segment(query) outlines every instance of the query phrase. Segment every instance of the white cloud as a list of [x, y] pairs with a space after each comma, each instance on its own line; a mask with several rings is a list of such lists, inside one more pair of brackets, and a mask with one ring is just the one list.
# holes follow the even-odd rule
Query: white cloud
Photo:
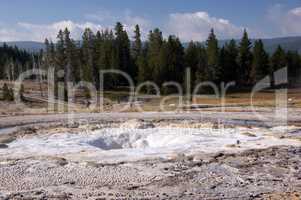
[[0, 41], [16, 41], [16, 39], [18, 39], [20, 34], [17, 31], [13, 29], [8, 29], [3, 27], [1, 28], [0, 29]]
[[274, 29], [278, 32], [283, 36], [301, 35], [301, 28], [300, 24], [301, 20], [301, 7], [297, 7], [289, 10], [286, 10], [284, 6], [280, 4], [276, 4], [268, 10], [267, 17], [268, 20], [273, 23], [274, 27]]
[[133, 37], [134, 35], [134, 30], [136, 25], [138, 24], [140, 28], [141, 34], [142, 39], [145, 40], [147, 37], [149, 31], [151, 30], [152, 26], [151, 22], [148, 20], [142, 17], [137, 16], [133, 16], [129, 14], [127, 14], [124, 19], [124, 26], [130, 37]]
[[116, 22], [118, 21], [123, 23], [125, 29], [128, 33], [130, 37], [133, 37], [135, 25], [139, 24], [141, 32], [142, 38], [142, 39], [146, 39], [147, 35], [149, 31], [152, 27], [152, 25], [151, 21], [141, 16], [135, 16], [130, 10], [126, 10], [122, 12], [117, 15], [115, 15], [109, 11], [107, 10], [101, 9], [96, 13], [92, 14], [88, 14], [84, 17], [89, 20], [95, 21], [101, 23], [105, 23], [106, 28], [108, 28], [113, 29]]
[[81, 23], [76, 23], [69, 20], [64, 20], [66, 21], [61, 21], [50, 24], [36, 24], [20, 22], [12, 28], [8, 29], [4, 27], [0, 28], [0, 37], [2, 41], [38, 41], [40, 42], [45, 40], [45, 38], [49, 38], [55, 41], [59, 30], [62, 29], [68, 28], [71, 33], [71, 36], [76, 39], [80, 39], [81, 35], [85, 28], [89, 28], [94, 31], [101, 30], [103, 27], [100, 25], [89, 22]]
[[14, 25], [7, 29], [8, 26], [4, 24], [0, 24], [0, 41], [37, 41], [41, 42], [45, 40], [45, 38], [49, 38], [55, 41], [59, 30], [62, 29], [68, 28], [71, 33], [71, 37], [75, 39], [80, 39], [85, 28], [90, 28], [94, 32], [105, 29], [106, 28], [113, 29], [116, 22], [121, 21], [122, 22], [130, 37], [133, 37], [133, 33], [135, 25], [139, 23], [142, 33], [142, 37], [144, 40], [151, 26], [150, 22], [142, 17], [134, 16], [128, 14], [124, 16], [122, 21], [118, 20], [113, 22], [109, 25], [104, 25], [88, 21], [83, 23], [77, 23], [70, 20], [65, 20], [56, 22], [49, 24], [36, 24], [24, 22], [20, 22]]
[[[95, 32], [98, 30], [102, 30], [106, 28], [113, 29], [116, 22], [118, 21], [122, 22], [131, 39], [134, 33], [134, 28], [136, 24], [140, 24], [141, 34], [143, 40], [147, 39], [149, 31], [154, 27], [150, 20], [145, 17], [134, 15], [128, 10], [118, 15], [115, 15], [108, 11], [103, 10], [95, 14], [87, 14], [85, 17], [86, 22], [75, 22], [70, 20], [66, 20], [55, 22], [48, 24], [36, 24], [24, 22], [20, 22], [10, 27], [4, 24], [0, 24], [0, 40], [5, 41], [44, 41], [45, 38], [49, 38], [56, 41], [58, 30], [67, 28], [71, 31], [71, 36], [75, 39], [80, 39], [85, 28], [89, 27]], [[216, 34], [219, 39], [238, 38], [242, 36], [243, 27], [238, 26], [226, 19], [211, 16], [206, 12], [196, 12], [192, 13], [174, 13], [167, 16], [167, 23], [163, 22], [164, 26], [162, 29], [166, 37], [167, 34], [177, 35], [183, 41], [188, 41], [193, 40], [198, 41], [202, 41], [206, 40], [211, 28], [214, 28]], [[254, 37], [261, 35], [247, 28], [251, 36]], [[294, 10], [290, 15], [300, 15], [300, 10]]]
[[301, 28], [300, 24], [301, 20], [301, 7], [299, 7], [288, 11], [287, 15], [284, 17], [284, 21], [283, 25], [284, 29], [283, 30], [284, 34], [288, 34], [297, 35], [301, 34]]
[[168, 23], [167, 28], [169, 33], [177, 35], [179, 37], [184, 41], [196, 40], [197, 41], [205, 41], [208, 36], [210, 29], [213, 28], [220, 39], [241, 37], [242, 32], [244, 27], [240, 27], [233, 24], [228, 20], [222, 18], [218, 18], [210, 16], [207, 12], [196, 12], [194, 13], [178, 13], [170, 14]]
[[80, 39], [81, 35], [85, 28], [89, 28], [95, 31], [102, 29], [103, 27], [100, 25], [89, 22], [81, 23], [76, 23], [72, 21], [68, 20], [64, 21], [61, 21], [50, 24], [43, 25], [27, 23], [18, 23], [18, 27], [19, 26], [21, 30], [26, 31], [31, 40], [36, 41], [43, 41], [46, 37], [55, 40], [58, 32], [60, 29], [64, 30], [62, 29], [68, 28], [71, 33], [71, 36], [76, 39]]

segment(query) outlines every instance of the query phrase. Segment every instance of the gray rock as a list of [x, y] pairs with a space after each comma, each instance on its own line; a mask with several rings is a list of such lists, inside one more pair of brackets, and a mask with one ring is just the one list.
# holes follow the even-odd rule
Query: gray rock
[[56, 164], [60, 166], [64, 166], [68, 164], [68, 162], [65, 158], [55, 157], [56, 158], [52, 158], [55, 162]]
[[78, 128], [80, 126], [79, 123], [75, 122], [76, 123], [70, 123], [66, 126], [69, 128]]
[[11, 143], [12, 142], [16, 139], [15, 136], [7, 135], [0, 135], [0, 143], [5, 144]]
[[0, 149], [4, 149], [8, 148], [8, 145], [4, 144], [1, 144], [0, 142]]
[[121, 123], [121, 128], [137, 129], [144, 129], [155, 128], [155, 125], [151, 122], [146, 122], [142, 120], [138, 120], [134, 119], [136, 120], [130, 120], [122, 124]]

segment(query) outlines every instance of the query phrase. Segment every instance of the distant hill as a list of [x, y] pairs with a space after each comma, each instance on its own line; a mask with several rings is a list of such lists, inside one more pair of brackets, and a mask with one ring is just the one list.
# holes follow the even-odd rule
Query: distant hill
[[[301, 36], [297, 37], [286, 37], [280, 38], [262, 39], [262, 40], [264, 44], [266, 51], [271, 54], [272, 53], [276, 50], [279, 45], [287, 51], [289, 50], [294, 51], [299, 51], [297, 52], [301, 53]], [[229, 40], [222, 40], [220, 41], [219, 41], [221, 46], [223, 46], [225, 43], [231, 41]], [[254, 43], [256, 39], [251, 39], [251, 42]], [[238, 43], [241, 41], [237, 40], [235, 41]]]
[[[286, 37], [280, 38], [262, 39], [262, 40], [265, 46], [266, 51], [271, 54], [272, 53], [275, 51], [278, 46], [279, 45], [286, 50], [297, 51], [300, 53], [301, 53], [301, 36], [297, 36], [299, 37]], [[220, 46], [224, 46], [226, 43], [230, 41], [231, 40], [220, 40], [219, 43]], [[184, 43], [184, 47], [188, 47], [188, 43]], [[251, 42], [254, 43], [256, 39], [251, 39]], [[240, 40], [236, 40], [237, 44], [239, 44]], [[203, 44], [205, 44], [205, 42], [200, 42]]]
[[[266, 48], [267, 52], [272, 53], [276, 50], [277, 46], [280, 45], [286, 50], [299, 51], [301, 54], [301, 36], [296, 36], [298, 37], [286, 37], [280, 38], [262, 39]], [[5, 42], [10, 46], [17, 46], [18, 48], [26, 50], [32, 52], [37, 52], [45, 48], [45, 47], [44, 43], [39, 42], [25, 41], [19, 41], [17, 42]], [[219, 42], [220, 46], [222, 46], [227, 42], [229, 42], [229, 40], [220, 40]], [[183, 43], [184, 47], [187, 47], [188, 43]], [[4, 42], [0, 42], [0, 46], [2, 46]], [[255, 42], [255, 38], [250, 41]], [[239, 44], [239, 40], [235, 40], [238, 42]]]
[[[45, 47], [44, 43], [39, 42], [27, 41], [18, 41], [14, 42], [5, 42], [8, 46], [16, 46], [20, 49], [21, 49], [31, 52], [39, 52], [40, 50], [45, 48]], [[0, 46], [3, 46], [4, 42], [1, 42], [0, 41]]]
[[270, 53], [275, 51], [278, 46], [279, 45], [286, 50], [297, 51], [300, 53], [301, 53], [301, 37], [285, 37], [283, 38], [265, 39], [263, 39], [263, 41], [265, 45], [266, 50]]

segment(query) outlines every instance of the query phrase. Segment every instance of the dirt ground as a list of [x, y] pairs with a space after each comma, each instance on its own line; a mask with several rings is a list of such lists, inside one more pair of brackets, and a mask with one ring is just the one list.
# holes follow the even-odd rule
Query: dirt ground
[[[153, 111], [163, 112], [162, 107], [160, 107], [160, 102], [168, 96], [157, 97], [141, 95], [136, 97], [138, 101], [130, 105], [126, 109], [122, 109], [128, 104], [127, 99], [130, 92], [124, 91], [106, 91], [104, 94], [105, 102], [103, 108], [97, 103], [95, 107], [88, 104], [88, 100], [84, 97], [83, 92], [80, 90], [76, 92], [76, 98], [74, 104], [68, 108], [71, 111], [79, 113], [88, 112], [115, 112], [119, 111], [126, 112], [138, 112], [142, 110], [148, 112], [155, 112]], [[255, 94], [254, 94], [253, 98], [251, 92], [229, 92], [224, 99], [220, 98], [215, 98], [209, 95], [203, 95], [200, 97], [194, 97], [191, 102], [192, 105], [200, 105], [204, 108], [209, 107], [214, 107], [218, 110], [221, 110], [220, 106], [224, 105], [225, 107], [224, 111], [230, 111], [234, 110], [238, 111], [237, 107], [242, 108], [248, 108], [251, 106], [263, 108], [264, 107], [275, 107], [276, 103], [275, 98], [275, 91], [271, 90], [266, 90]], [[46, 83], [39, 84], [38, 82], [28, 81], [24, 81], [24, 94], [27, 100], [22, 104], [16, 104], [13, 102], [8, 102], [0, 101], [0, 116], [11, 115], [34, 114], [54, 112], [58, 112], [57, 110], [49, 110], [47, 99], [47, 95], [48, 89]], [[164, 111], [188, 110], [192, 109], [188, 106], [186, 106], [186, 97], [172, 96], [163, 103]], [[301, 89], [289, 89], [287, 92], [287, 104], [289, 108], [301, 108]], [[67, 112], [67, 104], [64, 102], [60, 102], [59, 106], [65, 108], [58, 111], [61, 112]], [[8, 83], [9, 87], [13, 87], [13, 84], [8, 82], [0, 81], [0, 100], [1, 98], [1, 90], [4, 83]], [[179, 106], [179, 100], [181, 97], [183, 101], [183, 106]], [[57, 108], [58, 104], [54, 103], [54, 107]], [[202, 109], [201, 111], [206, 111], [206, 109]], [[196, 112], [196, 109], [191, 110]]]

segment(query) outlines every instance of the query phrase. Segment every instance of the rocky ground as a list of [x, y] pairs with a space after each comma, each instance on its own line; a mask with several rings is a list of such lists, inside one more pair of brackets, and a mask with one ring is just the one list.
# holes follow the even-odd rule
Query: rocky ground
[[127, 163], [105, 164], [90, 162], [71, 162], [61, 157], [35, 157], [16, 160], [1, 160], [0, 165], [0, 181], [1, 199], [301, 199], [301, 147], [287, 147], [275, 147], [263, 150], [250, 150], [236, 154], [219, 153], [215, 154], [205, 154], [190, 156], [186, 156], [179, 154], [167, 160], [149, 160]]

